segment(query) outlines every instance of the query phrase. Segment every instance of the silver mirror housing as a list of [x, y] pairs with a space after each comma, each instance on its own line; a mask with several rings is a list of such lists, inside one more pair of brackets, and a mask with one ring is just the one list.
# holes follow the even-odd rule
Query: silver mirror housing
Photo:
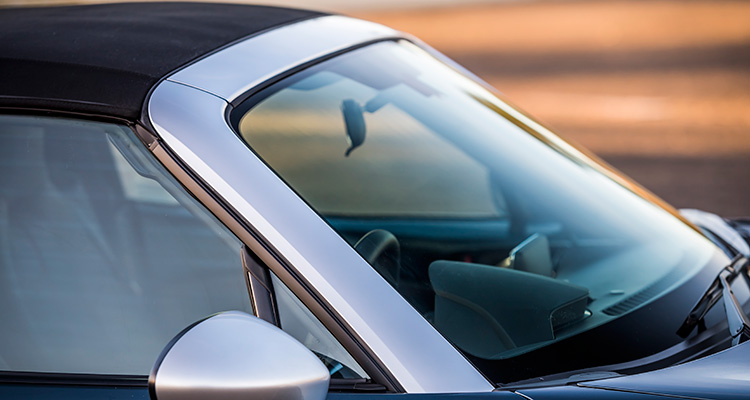
[[271, 324], [243, 312], [229, 311], [211, 316], [185, 329], [168, 344], [157, 361], [149, 377], [149, 390], [152, 399], [166, 400], [179, 399], [185, 400], [206, 399], [265, 399], [322, 400], [326, 398], [330, 379], [329, 371], [315, 355], [295, 339]]

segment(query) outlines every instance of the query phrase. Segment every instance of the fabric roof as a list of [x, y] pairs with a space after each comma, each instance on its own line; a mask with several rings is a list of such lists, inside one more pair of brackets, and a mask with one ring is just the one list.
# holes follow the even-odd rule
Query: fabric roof
[[277, 26], [322, 15], [316, 12], [271, 7], [206, 3], [125, 3], [84, 6], [0, 9], [0, 106], [59, 109], [76, 112], [109, 115], [135, 120], [139, 118], [144, 101], [152, 87], [165, 75], [197, 58], [234, 41]]

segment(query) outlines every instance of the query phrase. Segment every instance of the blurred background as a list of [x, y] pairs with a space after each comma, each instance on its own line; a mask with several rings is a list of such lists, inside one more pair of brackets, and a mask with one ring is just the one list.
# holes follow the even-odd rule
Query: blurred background
[[[412, 0], [266, 0], [259, 3], [326, 10], [375, 21], [415, 35], [478, 74], [514, 103], [563, 137], [584, 146], [678, 208], [699, 208], [726, 216], [750, 216], [750, 2], [719, 0]], [[101, 1], [0, 0], [1, 5], [80, 4]]]

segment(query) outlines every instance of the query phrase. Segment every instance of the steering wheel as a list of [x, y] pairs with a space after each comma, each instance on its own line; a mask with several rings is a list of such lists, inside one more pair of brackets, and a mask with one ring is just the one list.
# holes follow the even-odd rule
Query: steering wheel
[[391, 232], [380, 229], [375, 229], [362, 236], [353, 248], [382, 276], [395, 288], [397, 288], [400, 280], [400, 245], [396, 237]]

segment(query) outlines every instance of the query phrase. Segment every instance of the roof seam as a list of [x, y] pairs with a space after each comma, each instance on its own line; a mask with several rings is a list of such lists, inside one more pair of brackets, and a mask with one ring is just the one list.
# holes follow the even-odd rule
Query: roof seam
[[202, 88], [180, 81], [174, 80], [170, 78], [168, 78], [163, 81], [166, 81], [177, 84], [197, 90], [213, 96], [218, 98], [225, 102], [225, 103], [230, 104], [228, 100], [221, 96], [217, 94]]

